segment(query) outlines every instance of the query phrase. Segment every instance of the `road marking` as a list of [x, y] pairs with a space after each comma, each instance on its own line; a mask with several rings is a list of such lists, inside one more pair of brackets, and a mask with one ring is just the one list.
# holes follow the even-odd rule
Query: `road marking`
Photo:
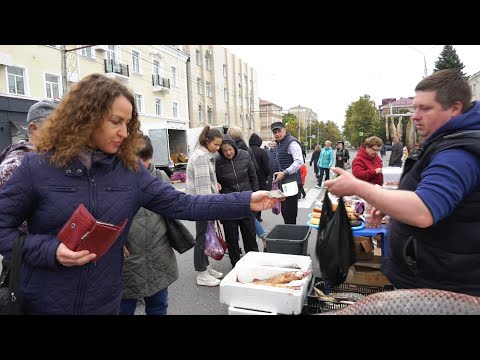
[[298, 200], [298, 208], [310, 208], [316, 200], [318, 200], [320, 195], [323, 194], [324, 188], [320, 189], [316, 188], [311, 188], [306, 191], [306, 197], [302, 199]]

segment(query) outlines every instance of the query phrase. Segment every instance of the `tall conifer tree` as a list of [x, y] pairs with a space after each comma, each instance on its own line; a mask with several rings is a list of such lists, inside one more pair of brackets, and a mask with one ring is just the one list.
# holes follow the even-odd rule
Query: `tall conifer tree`
[[445, 45], [438, 59], [435, 63], [435, 67], [434, 72], [445, 69], [457, 69], [464, 77], [468, 76], [462, 71], [465, 66], [464, 66], [452, 45]]

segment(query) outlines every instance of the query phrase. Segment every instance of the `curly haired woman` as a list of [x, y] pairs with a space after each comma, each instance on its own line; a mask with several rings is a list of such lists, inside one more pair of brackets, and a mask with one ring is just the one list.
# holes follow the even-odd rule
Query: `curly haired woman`
[[[49, 118], [43, 124], [37, 146], [38, 153], [28, 153], [9, 181], [0, 188], [0, 253], [9, 258], [21, 223], [27, 219], [29, 234], [24, 241], [22, 277], [21, 281], [27, 314], [118, 314], [122, 295], [123, 245], [134, 215], [143, 207], [166, 217], [191, 220], [210, 220], [250, 216], [251, 212], [270, 208], [276, 203], [263, 192], [248, 192], [220, 195], [194, 196], [183, 193], [154, 177], [142, 166], [136, 155], [143, 136], [133, 94], [126, 86], [101, 74], [93, 74], [84, 78], [72, 87]], [[119, 238], [99, 260], [95, 261], [96, 255], [87, 250], [77, 251], [70, 250], [57, 238], [57, 234], [80, 204], [84, 205], [97, 220], [117, 225], [128, 218], [128, 224]]]

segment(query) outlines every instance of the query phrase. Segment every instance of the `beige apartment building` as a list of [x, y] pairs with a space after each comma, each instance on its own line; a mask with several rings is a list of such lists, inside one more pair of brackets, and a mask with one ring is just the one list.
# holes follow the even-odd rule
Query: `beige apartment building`
[[190, 127], [202, 127], [208, 124], [212, 126], [240, 126], [247, 140], [251, 133], [260, 131], [260, 123], [258, 119], [259, 108], [258, 87], [256, 71], [240, 58], [230, 52], [227, 48], [217, 45], [183, 45], [183, 51], [190, 56], [190, 60], [187, 65], [187, 69]]
[[259, 100], [260, 116], [260, 130], [259, 135], [263, 141], [268, 141], [274, 139], [271, 131], [270, 126], [273, 122], [277, 122], [282, 121], [283, 111], [282, 107], [266, 100], [261, 99]]
[[298, 105], [289, 109], [288, 112], [296, 116], [299, 120], [299, 122], [302, 128], [306, 131], [300, 135], [298, 140], [302, 143], [307, 141], [306, 140], [310, 135], [308, 131], [313, 120], [318, 121], [318, 116], [316, 112], [309, 108]]
[[[66, 45], [66, 72], [62, 73], [62, 58], [61, 45], [0, 45], [0, 124], [14, 123], [12, 131], [13, 136], [25, 133], [25, 119], [29, 108], [33, 103], [43, 98], [61, 97], [66, 90], [62, 75], [65, 74], [67, 87], [91, 73], [101, 73], [121, 81], [131, 89], [134, 94], [140, 117], [142, 131], [147, 134], [150, 129], [164, 129], [187, 130], [189, 126], [189, 114], [187, 84], [187, 67], [188, 55], [181, 51], [178, 46], [166, 45]], [[8, 136], [4, 133], [4, 139]]]

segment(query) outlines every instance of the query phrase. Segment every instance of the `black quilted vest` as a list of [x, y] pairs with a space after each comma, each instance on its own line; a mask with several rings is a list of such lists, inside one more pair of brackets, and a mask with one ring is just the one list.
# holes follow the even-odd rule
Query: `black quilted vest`
[[[480, 296], [480, 187], [462, 201], [457, 207], [452, 214], [430, 227], [424, 229], [404, 224], [392, 219], [389, 226], [389, 253], [384, 259], [382, 270], [392, 283], [398, 288], [433, 288], [466, 293], [471, 295]], [[400, 180], [399, 189], [414, 191], [420, 181], [422, 172], [430, 162], [431, 156], [440, 151], [448, 149], [464, 149], [480, 157], [480, 130], [473, 130], [446, 134], [421, 148], [418, 153], [411, 156], [406, 160], [404, 171]]]
[[[277, 141], [277, 147], [273, 151], [273, 155], [274, 172], [284, 171], [287, 168], [294, 162], [293, 158], [291, 154], [288, 154], [288, 148], [291, 142], [295, 141], [300, 144], [297, 139], [289, 134], [286, 134], [284, 138], [281, 142]], [[296, 180], [299, 187], [302, 184], [300, 170], [295, 173], [286, 175], [282, 181], [282, 185]]]

